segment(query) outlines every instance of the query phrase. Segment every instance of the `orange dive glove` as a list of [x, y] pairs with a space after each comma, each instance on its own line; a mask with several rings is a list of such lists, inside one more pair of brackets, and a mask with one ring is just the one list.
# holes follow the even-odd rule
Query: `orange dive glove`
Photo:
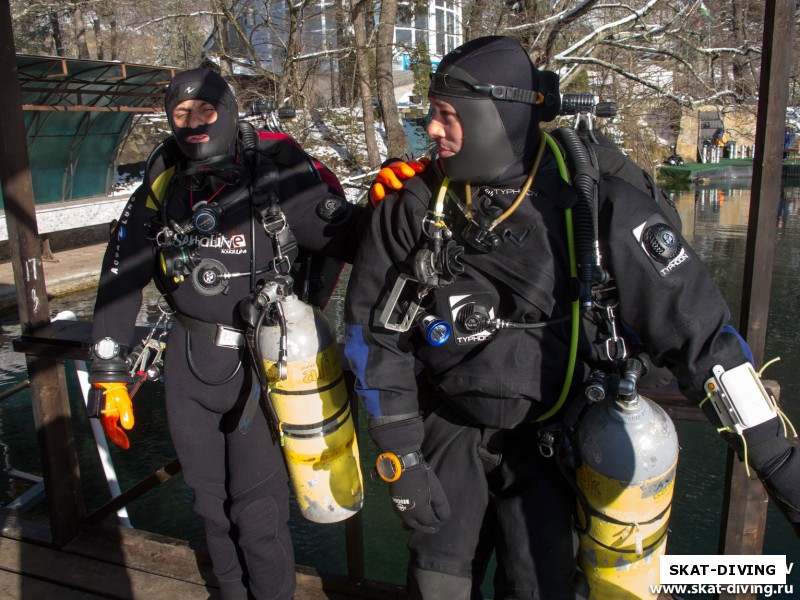
[[396, 161], [382, 168], [378, 173], [369, 191], [369, 198], [372, 205], [376, 206], [388, 193], [402, 189], [404, 180], [424, 171], [430, 164], [430, 160], [427, 156], [417, 160], [401, 161]]
[[104, 404], [102, 409], [101, 424], [108, 437], [121, 448], [127, 449], [131, 446], [124, 429], [130, 430], [134, 425], [134, 418], [130, 396], [126, 384], [122, 383], [93, 383], [94, 387], [99, 390], [104, 390]]

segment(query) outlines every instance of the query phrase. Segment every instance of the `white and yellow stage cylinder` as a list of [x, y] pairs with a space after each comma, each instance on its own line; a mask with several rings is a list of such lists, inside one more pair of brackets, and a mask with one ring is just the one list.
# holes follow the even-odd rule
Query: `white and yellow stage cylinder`
[[269, 400], [279, 423], [284, 456], [295, 496], [304, 517], [318, 523], [340, 522], [359, 511], [363, 505], [363, 484], [354, 422], [342, 369], [339, 349], [328, 322], [319, 309], [311, 307], [293, 295], [279, 300], [286, 324], [286, 377], [281, 379], [280, 364], [281, 329], [278, 325], [259, 327], [257, 342], [269, 388]]
[[589, 582], [591, 600], [633, 600], [657, 598], [650, 586], [659, 584], [659, 558], [665, 553], [667, 533], [679, 447], [674, 425], [666, 412], [650, 399], [637, 395], [630, 401], [607, 400], [590, 406], [576, 433], [580, 460], [576, 475], [578, 487], [589, 509], [578, 503], [578, 525], [585, 530], [579, 534], [579, 563]]

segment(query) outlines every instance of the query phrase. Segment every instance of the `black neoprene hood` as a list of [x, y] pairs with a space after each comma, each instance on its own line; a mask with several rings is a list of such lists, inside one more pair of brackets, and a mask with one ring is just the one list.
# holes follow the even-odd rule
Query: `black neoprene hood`
[[440, 160], [444, 172], [452, 181], [468, 181], [479, 184], [503, 183], [526, 173], [532, 165], [539, 142], [539, 122], [546, 112], [549, 119], [552, 109], [545, 109], [545, 97], [551, 105], [558, 96], [558, 79], [554, 73], [537, 71], [527, 53], [517, 40], [503, 36], [488, 36], [472, 40], [453, 50], [443, 58], [431, 80], [428, 97], [440, 99], [452, 105], [458, 114], [463, 132], [462, 144], [458, 154]]
[[[230, 87], [218, 73], [209, 69], [197, 68], [177, 74], [169, 84], [165, 100], [165, 106], [168, 120], [182, 153], [190, 160], [197, 161], [230, 154], [234, 151], [238, 122], [238, 105]], [[213, 104], [217, 110], [217, 120], [213, 123], [194, 128], [178, 128], [173, 121], [173, 111], [180, 103], [191, 99], [202, 100]], [[202, 143], [190, 143], [186, 141], [190, 135], [207, 134], [210, 140]]]

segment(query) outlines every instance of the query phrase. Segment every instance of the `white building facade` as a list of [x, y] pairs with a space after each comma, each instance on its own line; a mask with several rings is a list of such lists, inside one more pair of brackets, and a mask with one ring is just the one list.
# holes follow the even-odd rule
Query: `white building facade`
[[408, 71], [411, 66], [411, 54], [420, 44], [424, 44], [430, 54], [432, 66], [436, 67], [441, 58], [463, 42], [463, 27], [462, 10], [464, 2], [460, 0], [429, 0], [420, 7], [416, 2], [402, 0], [398, 1], [398, 13], [395, 30], [396, 67]]
[[[412, 52], [424, 43], [434, 69], [444, 55], [463, 42], [463, 5], [469, 0], [429, 0], [422, 2], [411, 0], [399, 0], [394, 38], [395, 45], [394, 62], [395, 70], [412, 70]], [[286, 3], [282, 0], [267, 2], [253, 2], [246, 5], [237, 20], [238, 29], [244, 33], [255, 52], [260, 66], [280, 77], [291, 21]], [[336, 27], [348, 29], [349, 24], [336, 23], [336, 3], [332, 0], [314, 0], [304, 6], [296, 24], [302, 40], [302, 54], [326, 53], [339, 47]], [[227, 51], [236, 56], [246, 56], [238, 44], [235, 26], [229, 25], [226, 36], [229, 41]], [[317, 67], [321, 73], [338, 70], [336, 60], [317, 60]], [[216, 36], [211, 36], [205, 46], [207, 57], [216, 63]], [[380, 4], [376, 4], [373, 20], [376, 27], [380, 14]], [[240, 64], [236, 69], [247, 75], [248, 69]]]

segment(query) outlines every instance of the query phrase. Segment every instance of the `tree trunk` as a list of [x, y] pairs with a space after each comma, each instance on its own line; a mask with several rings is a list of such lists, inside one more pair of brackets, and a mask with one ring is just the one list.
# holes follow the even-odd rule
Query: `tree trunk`
[[55, 10], [49, 11], [49, 20], [52, 34], [54, 53], [57, 56], [64, 56], [63, 40], [58, 15]]
[[397, 7], [397, 0], [382, 0], [378, 28], [376, 58], [376, 72], [377, 88], [382, 120], [385, 126], [387, 135], [388, 157], [405, 157], [408, 152], [408, 142], [399, 115], [394, 94], [393, 76], [392, 72], [393, 44]]
[[79, 59], [89, 59], [91, 58], [86, 37], [86, 29], [82, 12], [79, 6], [77, 4], [73, 6], [72, 17], [76, 43]]
[[[731, 73], [732, 79], [732, 88], [736, 93], [741, 102], [750, 98], [754, 93], [753, 86], [751, 85], [753, 81], [749, 75], [748, 62], [748, 58], [740, 55], [734, 55], [732, 58]], [[744, 45], [747, 36], [746, 27], [745, 8], [740, 6], [738, 0], [733, 0], [731, 4], [732, 13], [731, 26], [734, 47], [740, 47]]]
[[95, 9], [97, 17], [94, 21], [94, 29], [98, 52], [98, 58], [101, 60], [117, 60], [119, 52], [118, 45], [118, 36], [116, 10], [115, 2], [112, 0], [104, 0], [96, 4]]
[[285, 0], [289, 19], [289, 30], [286, 42], [286, 55], [283, 66], [283, 77], [279, 79], [279, 93], [278, 102], [280, 106], [283, 99], [289, 96], [293, 105], [299, 108], [305, 108], [305, 100], [301, 88], [296, 58], [299, 54], [301, 45], [300, 34], [300, 23], [302, 16], [302, 12], [307, 2], [301, 2], [295, 5], [291, 0]]
[[[349, 55], [345, 56], [339, 55], [335, 59], [331, 58], [331, 72], [336, 65], [337, 80], [331, 80], [331, 96], [334, 102], [341, 106], [353, 106], [353, 89], [350, 75], [352, 71], [353, 57]], [[348, 35], [349, 25], [346, 11], [343, 4], [343, 0], [337, 0], [334, 7], [335, 15], [334, 14], [337, 48], [341, 48], [345, 45], [349, 45], [352, 41]]]
[[468, 11], [468, 16], [464, 21], [464, 40], [468, 41], [485, 34], [483, 23], [485, 14], [487, 7], [487, 0], [474, 0], [469, 7], [464, 7], [464, 12]]
[[230, 50], [230, 31], [229, 26], [231, 22], [231, 14], [226, 4], [223, 0], [215, 0], [214, 5], [216, 11], [221, 13], [225, 16], [215, 15], [214, 17], [215, 29], [218, 35], [217, 43], [220, 72], [225, 76], [229, 76], [233, 74], [234, 70]]
[[368, 0], [362, 0], [353, 4], [352, 15], [353, 19], [359, 89], [363, 113], [364, 128], [368, 159], [371, 168], [377, 168], [380, 164], [381, 160], [375, 135], [370, 78], [369, 52], [366, 45], [365, 11], [368, 7]]
[[109, 60], [115, 61], [119, 59], [119, 52], [118, 48], [119, 44], [119, 38], [118, 34], [117, 21], [115, 17], [111, 21], [109, 26], [110, 30], [109, 35], [109, 43], [111, 55]]
[[99, 19], [95, 18], [92, 24], [94, 34], [96, 42], [97, 52], [97, 59], [102, 61], [106, 60], [105, 53], [105, 46], [102, 38], [102, 34]]

